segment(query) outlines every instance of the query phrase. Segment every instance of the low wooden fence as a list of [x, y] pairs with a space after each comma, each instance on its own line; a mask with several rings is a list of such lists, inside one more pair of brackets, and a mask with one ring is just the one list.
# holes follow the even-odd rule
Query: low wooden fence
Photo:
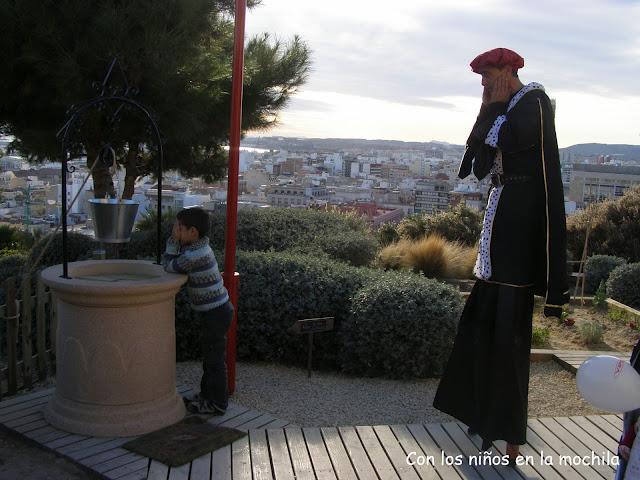
[[28, 389], [32, 387], [34, 369], [37, 369], [37, 380], [42, 381], [54, 374], [55, 364], [57, 317], [51, 293], [38, 277], [34, 287], [32, 278], [24, 278], [18, 286], [14, 277], [8, 278], [2, 285], [5, 295], [5, 304], [0, 306], [0, 330], [0, 358], [2, 365], [0, 372], [0, 398], [5, 395], [13, 395], [20, 389]]

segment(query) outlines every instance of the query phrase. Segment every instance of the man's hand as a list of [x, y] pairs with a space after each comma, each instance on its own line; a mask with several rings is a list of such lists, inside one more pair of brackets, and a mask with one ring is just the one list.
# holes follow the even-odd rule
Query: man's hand
[[[508, 76], [510, 74], [506, 72], [498, 75], [488, 94], [488, 103], [501, 102], [507, 102], [511, 96], [510, 79]], [[483, 95], [483, 101], [484, 99], [484, 93]]]

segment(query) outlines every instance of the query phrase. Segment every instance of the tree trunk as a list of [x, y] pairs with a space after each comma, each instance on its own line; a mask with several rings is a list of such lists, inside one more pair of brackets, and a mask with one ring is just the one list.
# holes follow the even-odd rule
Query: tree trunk
[[122, 197], [124, 199], [131, 199], [134, 193], [135, 186], [135, 182], [139, 174], [137, 166], [138, 148], [138, 142], [134, 141], [129, 141], [129, 150], [126, 157], [125, 164], [126, 171], [124, 187]]
[[[94, 186], [94, 198], [104, 198], [107, 196], [114, 198], [116, 194], [112, 178], [109, 170], [109, 166], [107, 166], [98, 161], [92, 173], [92, 175]], [[99, 149], [92, 145], [86, 145], [87, 163], [88, 168], [91, 168], [99, 153]]]

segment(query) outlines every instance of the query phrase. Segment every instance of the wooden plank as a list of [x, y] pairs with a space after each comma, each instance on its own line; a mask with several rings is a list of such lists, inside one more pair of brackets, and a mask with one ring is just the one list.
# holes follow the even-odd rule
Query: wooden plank
[[359, 478], [376, 478], [376, 474], [371, 462], [363, 445], [354, 427], [340, 427], [338, 430], [346, 451]]
[[263, 429], [264, 426], [270, 423], [276, 419], [272, 416], [268, 414], [263, 414], [258, 417], [248, 422], [239, 425], [234, 428], [244, 431], [248, 431], [254, 429]]
[[273, 472], [275, 480], [292, 480], [295, 478], [292, 464], [287, 443], [283, 429], [270, 429], [265, 430], [268, 441], [270, 455], [272, 460]]
[[307, 449], [302, 431], [302, 429], [292, 427], [284, 430], [288, 448], [290, 453], [292, 465], [296, 480], [315, 480], [312, 462]]
[[273, 475], [269, 453], [269, 449], [266, 436], [266, 432], [263, 430], [251, 430], [249, 433], [250, 451], [253, 475], [253, 480], [273, 480]]
[[377, 474], [381, 480], [400, 480], [393, 466], [389, 460], [372, 427], [368, 426], [357, 426], [356, 430], [362, 443], [364, 448], [368, 455], [374, 467]]
[[48, 448], [55, 449], [61, 448], [68, 445], [76, 443], [76, 442], [84, 440], [88, 438], [87, 436], [76, 434], [70, 434], [69, 436], [48, 441], [43, 444]]
[[[232, 470], [232, 449], [230, 445], [225, 446], [212, 452], [210, 461], [211, 463], [211, 479], [231, 480]], [[191, 480], [200, 480], [198, 476], [194, 478], [193, 468], [195, 467], [195, 461], [192, 469]], [[202, 479], [208, 480], [210, 478], [202, 475]]]
[[207, 422], [213, 425], [219, 425], [222, 423], [232, 419], [243, 413], [250, 411], [248, 408], [235, 405], [229, 407], [224, 415], [218, 416], [214, 416], [207, 420]]
[[[431, 480], [440, 478], [436, 471], [436, 466], [440, 461], [441, 458], [439, 453], [432, 453], [430, 458], [421, 448], [409, 430], [406, 425], [392, 425], [391, 429], [405, 453], [407, 463], [414, 463], [413, 467], [422, 480]], [[419, 464], [420, 459], [430, 459], [421, 465]]]
[[30, 277], [25, 277], [22, 282], [22, 306], [20, 318], [22, 334], [23, 378], [23, 387], [30, 390], [32, 383], [32, 311], [31, 288], [31, 282]]
[[12, 395], [16, 393], [17, 389], [17, 350], [18, 328], [18, 322], [15, 278], [11, 277], [4, 282], [6, 305], [5, 309], [6, 313], [7, 335], [7, 363], [8, 367], [7, 382], [8, 386], [7, 394]]
[[[464, 455], [464, 461], [471, 465], [477, 471], [480, 478], [487, 480], [500, 480], [501, 476], [498, 472], [490, 463], [488, 464], [483, 461], [485, 455], [490, 457], [494, 456], [494, 452], [485, 453], [481, 454], [479, 449], [467, 436], [460, 427], [458, 423], [452, 422], [446, 422], [441, 425], [442, 427], [456, 445], [460, 454]], [[514, 478], [508, 474], [515, 471], [505, 472], [503, 467], [500, 472], [507, 478]]]
[[232, 443], [231, 447], [232, 451], [232, 466], [233, 480], [252, 480], [252, 473], [251, 458], [249, 446], [249, 437], [247, 436]]
[[[560, 456], [569, 455], [576, 455], [580, 451], [584, 449], [573, 437], [566, 436], [559, 432], [549, 430], [546, 426], [537, 419], [529, 419], [528, 425], [550, 446], [558, 453], [554, 458], [554, 463], [560, 464]], [[599, 480], [601, 477], [597, 471], [586, 465], [569, 466], [587, 480]], [[560, 433], [560, 436], [556, 435]]]
[[50, 427], [49, 423], [43, 418], [14, 427], [13, 430], [19, 433], [24, 434], [28, 432], [47, 427]]
[[149, 472], [148, 470], [147, 480], [167, 480], [169, 471], [169, 467], [156, 460], [152, 459], [150, 463]]
[[613, 452], [616, 452], [618, 448], [618, 442], [617, 442], [599, 428], [584, 417], [574, 416], [576, 417], [569, 417], [569, 419], [577, 425], [584, 431], [600, 442], [604, 446]]
[[[579, 438], [583, 435], [587, 435], [592, 439], [598, 442], [597, 447], [608, 450], [616, 455], [618, 443], [612, 439], [593, 424], [584, 418], [582, 417], [561, 417], [555, 419], [575, 436]], [[598, 452], [598, 450], [593, 451]]]
[[42, 381], [46, 378], [46, 363], [45, 359], [46, 353], [46, 331], [45, 314], [46, 296], [45, 287], [40, 276], [38, 276], [36, 291], [36, 347], [38, 356], [37, 360], [38, 376], [39, 380]]
[[[461, 453], [457, 447], [446, 433], [440, 424], [426, 424], [424, 426], [428, 433], [435, 441], [439, 448], [443, 451], [445, 456], [453, 457], [454, 458]], [[479, 476], [474, 468], [468, 465], [467, 461], [463, 461], [461, 465], [452, 465], [460, 475], [463, 478], [479, 478]]]
[[281, 429], [289, 426], [290, 424], [288, 421], [279, 419], [275, 419], [270, 422], [261, 427], [261, 428], [266, 429]]
[[38, 406], [41, 410], [49, 402], [50, 396], [42, 397], [37, 397], [33, 399], [7, 406], [0, 411], [0, 421], [4, 423], [4, 419], [8, 417], [13, 413], [23, 411], [34, 406]]
[[137, 471], [123, 476], [118, 478], [118, 480], [147, 480], [148, 476], [148, 468], [144, 468]]
[[616, 428], [609, 422], [601, 416], [588, 416], [584, 417], [595, 425], [599, 428], [614, 441], [618, 442], [621, 436], [621, 430]]
[[250, 410], [226, 421], [221, 422], [219, 425], [231, 428], [238, 428], [238, 426], [245, 424], [261, 416], [261, 413], [253, 410]]
[[36, 398], [43, 397], [50, 397], [54, 392], [55, 388], [49, 388], [36, 391], [31, 393], [25, 394], [21, 394], [17, 396], [10, 398], [4, 400], [0, 402], [0, 416], [3, 410], [7, 407], [22, 403], [26, 401], [32, 400]]
[[338, 430], [334, 427], [322, 427], [320, 430], [336, 473], [337, 477], [341, 480], [353, 479], [357, 480], [357, 476], [339, 434]]
[[406, 462], [407, 455], [403, 450], [397, 440], [390, 428], [385, 425], [380, 426], [374, 426], [373, 428], [382, 446], [399, 476], [403, 480], [418, 480], [419, 477], [414, 468]]
[[91, 469], [103, 474], [118, 467], [126, 465], [131, 463], [136, 462], [142, 459], [148, 460], [146, 458], [134, 453], [129, 452], [125, 454], [115, 457], [111, 459], [91, 466]]
[[318, 428], [303, 428], [302, 430], [308, 449], [311, 461], [313, 465], [318, 480], [336, 480], [336, 473], [332, 465], [324, 440], [320, 431]]
[[19, 426], [23, 425], [39, 420], [43, 420], [44, 418], [42, 411], [40, 411], [29, 415], [5, 422], [4, 425], [9, 428], [14, 429]]
[[[212, 452], [209, 452], [195, 459], [191, 463], [191, 467], [190, 480], [210, 480], [211, 476]], [[229, 468], [229, 475], [230, 473], [230, 466]]]
[[80, 463], [90, 467], [97, 472], [101, 473], [128, 463], [138, 460], [141, 456], [122, 448], [115, 448], [108, 451], [83, 459]]
[[[581, 432], [575, 435], [564, 427], [556, 418], [540, 418], [539, 421], [544, 425], [574, 451], [577, 456], [584, 457], [588, 456], [591, 457], [592, 451], [599, 455], [602, 451], [602, 447], [595, 446], [591, 448], [594, 443], [588, 441], [591, 437]], [[595, 464], [590, 467], [599, 473], [605, 478], [610, 478], [614, 473], [615, 468], [605, 465], [601, 465]]]
[[53, 427], [48, 427], [52, 430], [47, 432], [42, 432], [37, 435], [31, 435], [35, 432], [30, 432], [25, 435], [31, 438], [37, 442], [42, 444], [53, 441], [68, 437], [72, 435], [71, 433], [59, 430]]
[[444, 480], [456, 480], [461, 478], [458, 472], [451, 466], [443, 464], [441, 457], [441, 450], [429, 434], [425, 426], [417, 424], [406, 425], [409, 431], [417, 442], [420, 448], [425, 455], [433, 455], [436, 459], [436, 469], [440, 477]]
[[138, 460], [114, 469], [108, 471], [103, 474], [108, 478], [116, 480], [134, 473], [143, 472], [146, 474], [148, 468], [149, 462], [149, 458], [143, 457]]
[[168, 480], [188, 480], [189, 476], [190, 463], [188, 463], [183, 465], [175, 467], [170, 468]]
[[76, 460], [82, 459], [113, 448], [122, 446], [125, 443], [132, 439], [131, 437], [110, 439], [106, 437], [92, 437], [56, 448], [58, 452]]
[[[541, 473], [541, 477], [545, 479], [559, 478], [569, 480], [582, 480], [582, 478], [572, 467], [565, 465], [559, 465], [558, 460], [559, 454], [532, 429], [530, 423], [530, 418], [527, 430], [527, 444], [523, 450], [523, 453], [534, 456], [535, 461], [534, 465], [537, 471]], [[543, 465], [540, 458], [544, 453], [544, 457], [551, 456], [553, 461], [553, 465]]]
[[[564, 478], [549, 466], [540, 465], [540, 452], [534, 450], [528, 443], [520, 446], [520, 452], [522, 456], [520, 462], [524, 463], [515, 467], [514, 471], [519, 474], [517, 478], [522, 478], [522, 475], [525, 479], [542, 478], [546, 480], [561, 480]], [[501, 455], [507, 455], [506, 450], [506, 442], [502, 441], [494, 442], [494, 449]], [[481, 447], [481, 439], [478, 438], [476, 445]], [[504, 478], [507, 478], [502, 470], [498, 470]]]
[[623, 420], [617, 416], [615, 415], [602, 415], [601, 417], [607, 421], [611, 424], [617, 429], [621, 432], [622, 432], [623, 424]]
[[42, 404], [38, 405], [34, 405], [30, 407], [25, 408], [10, 412], [4, 415], [0, 416], [0, 423], [4, 423], [5, 421], [9, 421], [39, 412], [41, 412], [43, 408], [46, 403], [46, 401]]

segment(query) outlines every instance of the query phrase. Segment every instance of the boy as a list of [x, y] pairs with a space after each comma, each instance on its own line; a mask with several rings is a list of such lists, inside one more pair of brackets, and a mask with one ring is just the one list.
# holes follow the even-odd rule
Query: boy
[[234, 311], [217, 264], [216, 259], [209, 245], [209, 216], [203, 209], [195, 207], [181, 210], [177, 215], [173, 228], [171, 237], [167, 241], [163, 264], [167, 272], [188, 274], [187, 288], [191, 306], [199, 320], [201, 331], [201, 349], [203, 360], [203, 373], [199, 393], [187, 399], [187, 409], [192, 413], [224, 415], [228, 404], [228, 398], [226, 356], [226, 334], [232, 320]]

